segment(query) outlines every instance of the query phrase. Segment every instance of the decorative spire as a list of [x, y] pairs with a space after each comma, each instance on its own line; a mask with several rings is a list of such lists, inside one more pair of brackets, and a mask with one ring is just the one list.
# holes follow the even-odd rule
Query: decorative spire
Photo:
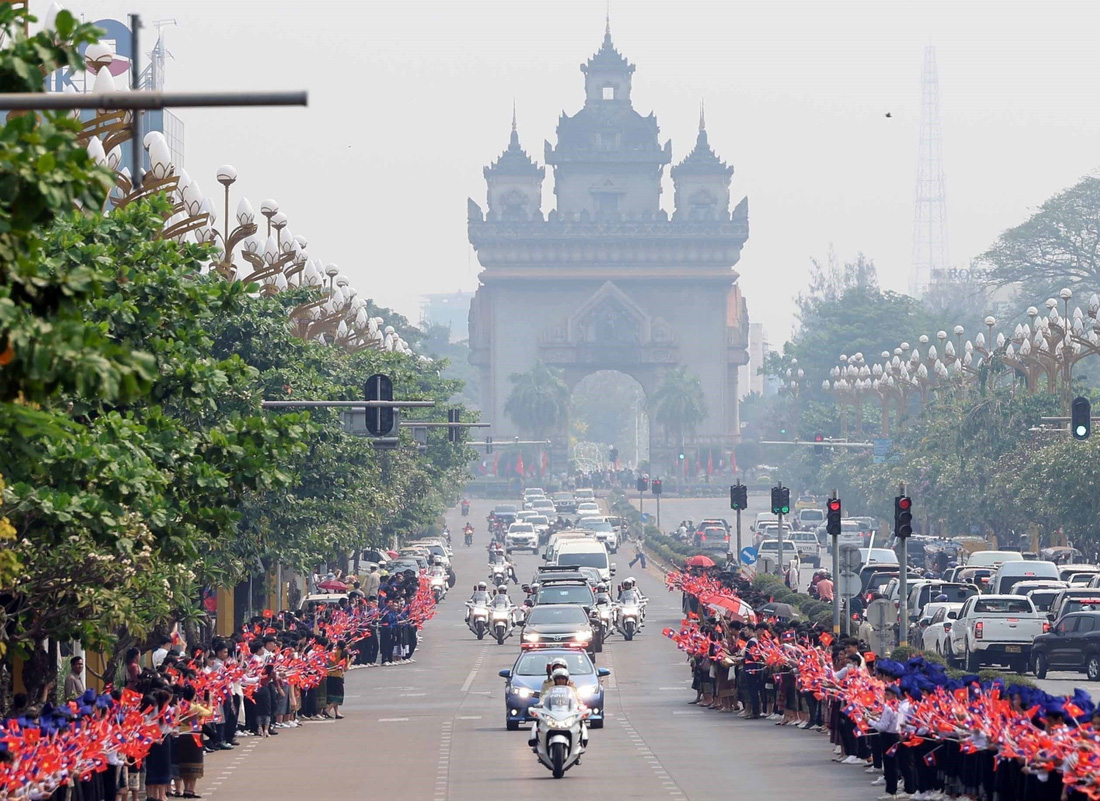
[[605, 16], [605, 33], [604, 46], [610, 46], [611, 42], [610, 15], [610, 0], [607, 0]]
[[509, 150], [520, 150], [517, 126], [516, 105], [514, 97], [513, 102], [511, 129]]
[[674, 178], [679, 175], [698, 174], [732, 175], [733, 169], [720, 159], [709, 144], [705, 123], [705, 116], [704, 105], [700, 102], [699, 130], [695, 147], [681, 163], [673, 167], [671, 173]]
[[704, 101], [701, 100], [700, 103], [699, 126], [699, 132], [705, 132], [705, 122]]
[[513, 98], [513, 103], [511, 129], [513, 133], [517, 133], [517, 126], [516, 105], [515, 98]]
[[589, 60], [582, 68], [582, 72], [596, 71], [607, 72], [605, 71], [624, 72], [631, 75], [634, 71], [634, 65], [630, 64], [625, 57], [616, 50], [611, 37], [609, 11], [605, 23], [605, 33], [600, 50], [594, 55]]
[[512, 174], [537, 175], [541, 178], [544, 173], [544, 168], [538, 167], [526, 152], [522, 149], [518, 135], [516, 104], [513, 98], [513, 105], [510, 138], [508, 146], [497, 160], [484, 171], [487, 179], [494, 174]]

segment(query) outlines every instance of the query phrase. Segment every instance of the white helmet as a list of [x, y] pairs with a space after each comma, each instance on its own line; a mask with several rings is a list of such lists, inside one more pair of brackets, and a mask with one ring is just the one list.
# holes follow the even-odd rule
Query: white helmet
[[569, 670], [565, 667], [559, 667], [552, 670], [550, 678], [555, 682], [559, 679], [565, 679], [567, 682], [570, 678]]
[[633, 580], [627, 577], [622, 583], [622, 589], [625, 590], [632, 589], [633, 585]]
[[507, 594], [507, 586], [502, 584], [496, 588], [497, 595], [503, 595]]
[[485, 581], [480, 581], [477, 586], [478, 591], [484, 591], [487, 589], [487, 585]]

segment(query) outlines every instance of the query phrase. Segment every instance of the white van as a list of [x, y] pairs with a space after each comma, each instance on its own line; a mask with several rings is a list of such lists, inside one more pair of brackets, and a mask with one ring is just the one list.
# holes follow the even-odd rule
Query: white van
[[1038, 561], [1016, 560], [1002, 563], [990, 581], [990, 594], [1011, 594], [1014, 586], [1020, 582], [1046, 580], [1057, 581], [1059, 577], [1059, 566], [1049, 561]]
[[594, 532], [588, 531], [564, 530], [551, 535], [547, 543], [543, 556], [543, 560], [554, 564], [558, 548], [567, 541], [595, 541]]
[[584, 540], [569, 540], [562, 542], [556, 550], [556, 556], [552, 564], [560, 566], [568, 565], [572, 566], [596, 568], [599, 572], [601, 580], [609, 583], [616, 567], [610, 563], [606, 547], [594, 538]]
[[984, 551], [978, 551], [971, 554], [965, 563], [965, 567], [970, 568], [978, 567], [995, 569], [1004, 563], [1014, 561], [1025, 561], [1022, 553], [1015, 551], [1001, 551], [988, 550]]

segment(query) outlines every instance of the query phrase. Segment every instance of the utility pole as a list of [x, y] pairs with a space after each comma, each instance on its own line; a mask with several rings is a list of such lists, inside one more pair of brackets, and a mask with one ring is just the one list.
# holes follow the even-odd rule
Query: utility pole
[[840, 635], [841, 627], [840, 623], [841, 611], [839, 584], [840, 575], [839, 552], [839, 536], [841, 532], [842, 506], [836, 489], [834, 488], [827, 506], [827, 530], [830, 540], [831, 557], [834, 588], [832, 603], [833, 609], [833, 634], [835, 638]]
[[905, 485], [903, 481], [899, 485], [899, 494], [895, 501], [895, 536], [900, 540], [900, 547], [899, 560], [900, 564], [899, 577], [899, 645], [908, 647], [908, 598], [907, 575], [908, 571], [907, 550], [907, 541], [912, 532], [912, 501], [905, 493]]
[[742, 534], [741, 533], [741, 516], [742, 512], [747, 506], [747, 487], [738, 479], [737, 484], [730, 487], [731, 497], [731, 507], [736, 511], [736, 562], [739, 568], [741, 564]]

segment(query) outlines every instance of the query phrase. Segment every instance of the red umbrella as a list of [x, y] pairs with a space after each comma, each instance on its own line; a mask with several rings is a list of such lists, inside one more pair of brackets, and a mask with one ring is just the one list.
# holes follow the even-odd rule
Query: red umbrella
[[694, 567], [711, 567], [715, 565], [715, 562], [710, 558], [703, 555], [696, 555], [685, 560], [685, 566]]
[[336, 591], [346, 591], [348, 587], [344, 583], [336, 580], [328, 580], [321, 582], [317, 585], [318, 589]]
[[753, 610], [749, 606], [739, 599], [715, 595], [710, 597], [706, 602], [708, 606], [723, 612], [725, 616], [742, 622], [755, 620], [755, 616]]
[[387, 550], [386, 552], [388, 557], [392, 559], [396, 559], [399, 555], [397, 551], [391, 550]]

